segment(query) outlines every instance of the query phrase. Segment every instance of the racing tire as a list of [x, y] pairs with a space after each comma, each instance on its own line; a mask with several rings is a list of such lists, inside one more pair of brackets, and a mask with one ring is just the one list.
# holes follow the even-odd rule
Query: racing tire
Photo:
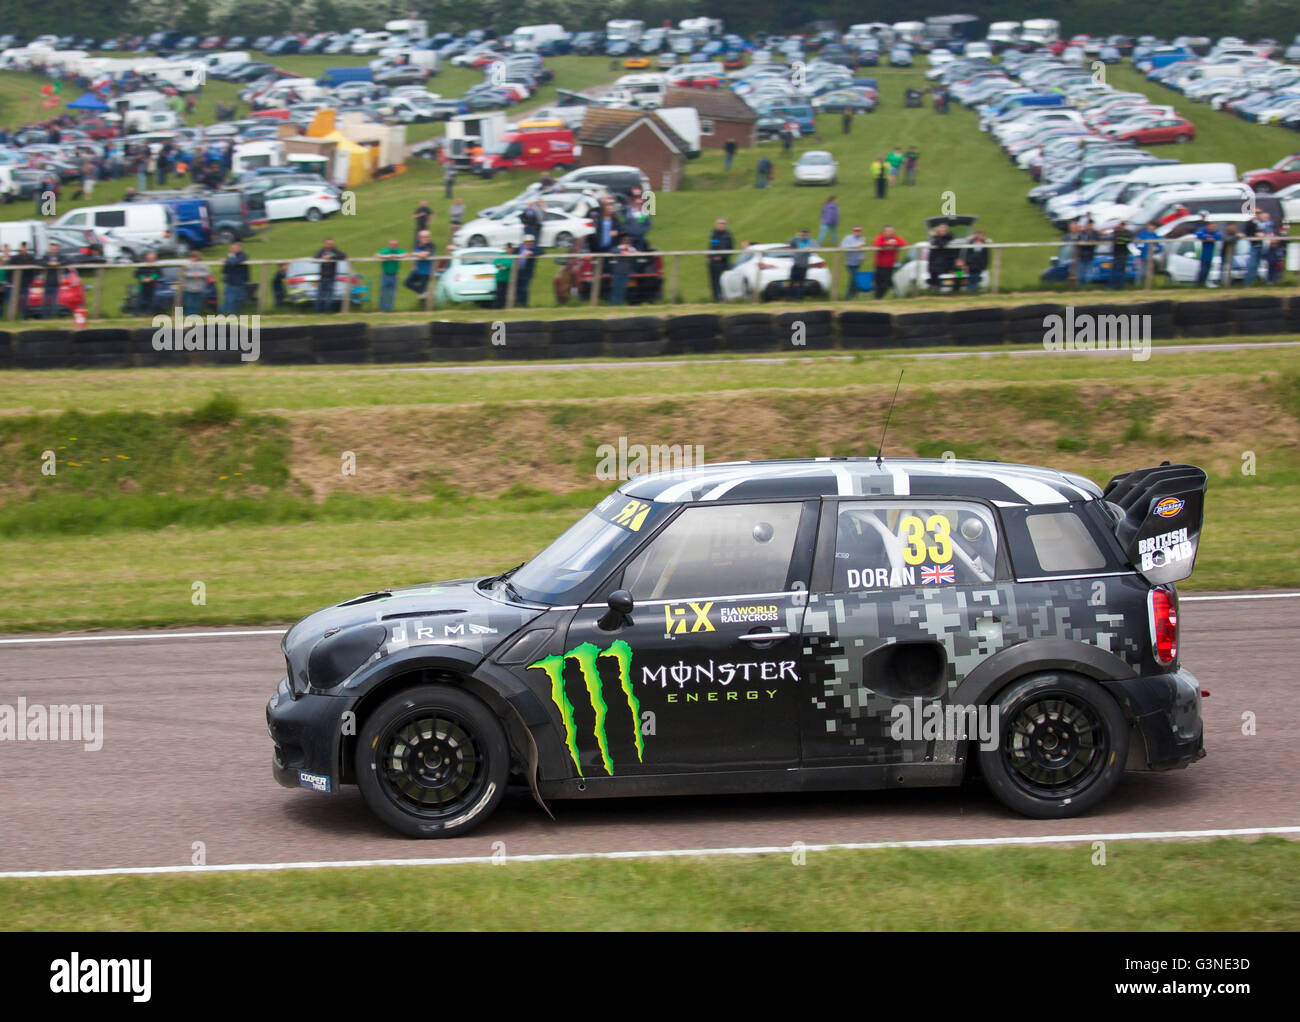
[[468, 247], [472, 248], [487, 247], [487, 240], [482, 234], [474, 234], [468, 241]]
[[315, 207], [310, 207], [305, 214], [304, 219], [309, 222], [319, 222], [322, 218], [321, 211]]
[[503, 798], [510, 767], [510, 751], [503, 727], [491, 710], [473, 695], [449, 685], [426, 685], [401, 691], [382, 703], [366, 720], [357, 737], [354, 774], [366, 805], [380, 820], [411, 838], [438, 838], [462, 835], [487, 820]]
[[1028, 675], [1002, 690], [990, 705], [997, 710], [998, 745], [993, 749], [978, 748], [979, 769], [993, 795], [1007, 807], [1036, 819], [1061, 819], [1086, 813], [1113, 792], [1124, 771], [1129, 747], [1129, 725], [1116, 701], [1097, 682], [1065, 671]]

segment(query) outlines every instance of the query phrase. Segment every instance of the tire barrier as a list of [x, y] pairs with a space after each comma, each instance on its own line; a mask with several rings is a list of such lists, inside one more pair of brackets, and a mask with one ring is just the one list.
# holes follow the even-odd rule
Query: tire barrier
[[[1150, 317], [1138, 329], [1149, 329], [1151, 339], [1300, 333], [1300, 297], [1271, 296], [1084, 304], [1071, 307], [1054, 303], [903, 313], [851, 309], [840, 312], [813, 307], [781, 313], [745, 312], [729, 314], [697, 313], [672, 317], [641, 315], [603, 319], [446, 321], [394, 325], [331, 322], [260, 328], [260, 359], [269, 364], [337, 364], [644, 357], [719, 352], [784, 352], [961, 346], [988, 348], [1008, 344], [1042, 344], [1050, 317]], [[114, 368], [202, 364], [242, 364], [239, 344], [230, 342], [225, 350], [156, 350], [154, 327], [133, 328], [41, 329], [0, 332], [0, 368]]]

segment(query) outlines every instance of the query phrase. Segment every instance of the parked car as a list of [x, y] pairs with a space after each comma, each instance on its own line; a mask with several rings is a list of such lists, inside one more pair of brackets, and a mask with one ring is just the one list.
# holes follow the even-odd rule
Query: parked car
[[1293, 153], [1278, 160], [1271, 168], [1251, 170], [1242, 173], [1242, 180], [1253, 187], [1258, 194], [1266, 194], [1280, 191], [1283, 189], [1300, 183], [1300, 153]]
[[474, 302], [488, 307], [495, 301], [496, 287], [496, 268], [492, 260], [504, 255], [504, 248], [480, 247], [468, 247], [456, 250], [448, 260], [447, 267], [439, 277], [435, 293], [435, 303], [442, 305]]
[[[314, 306], [320, 279], [319, 265], [314, 259], [292, 260], [286, 270], [285, 282], [286, 304], [294, 306]], [[355, 308], [365, 305], [371, 295], [371, 286], [367, 277], [353, 271], [349, 260], [340, 260], [337, 264], [333, 291], [332, 308], [341, 309], [345, 293], [349, 294], [349, 306]]]
[[284, 184], [267, 190], [262, 197], [267, 219], [271, 220], [302, 219], [313, 223], [342, 209], [341, 195], [336, 188], [319, 179], [314, 184], [303, 182]]
[[[510, 243], [517, 245], [522, 243], [525, 232], [521, 219], [521, 210], [513, 209], [498, 218], [475, 218], [456, 231], [452, 240], [458, 247], [467, 246], [472, 248], [497, 247]], [[566, 250], [577, 240], [585, 238], [595, 232], [593, 219], [577, 216], [558, 208], [545, 208], [537, 242], [544, 248], [558, 247]]]
[[1196, 134], [1195, 124], [1181, 116], [1163, 117], [1150, 125], [1115, 132], [1115, 137], [1120, 140], [1129, 141], [1142, 145], [1165, 143], [1184, 143], [1192, 141]]
[[801, 154], [793, 169], [793, 178], [796, 185], [800, 184], [833, 185], [837, 182], [838, 164], [834, 157], [829, 151], [811, 150]]
[[[788, 297], [791, 292], [790, 279], [794, 255], [788, 245], [780, 243], [754, 244], [737, 256], [732, 266], [720, 275], [720, 288], [724, 300], [751, 300], [755, 294], [764, 300]], [[804, 296], [830, 295], [831, 291], [831, 275], [825, 261], [820, 255], [810, 253], [804, 289]]]

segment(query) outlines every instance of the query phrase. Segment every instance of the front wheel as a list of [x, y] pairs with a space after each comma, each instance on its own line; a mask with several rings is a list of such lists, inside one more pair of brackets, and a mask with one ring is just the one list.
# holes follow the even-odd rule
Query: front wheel
[[475, 696], [449, 685], [425, 685], [399, 692], [379, 706], [362, 727], [357, 740], [354, 771], [365, 803], [378, 818], [407, 836], [421, 838], [448, 837], [462, 835], [488, 818], [502, 799], [509, 773], [510, 753], [504, 730], [493, 712]]
[[322, 216], [321, 212], [317, 207], [312, 207], [306, 211], [305, 218], [308, 222], [317, 222], [321, 220]]
[[994, 725], [999, 739], [996, 748], [979, 750], [979, 765], [990, 790], [1005, 805], [1029, 817], [1044, 819], [1064, 818], [1084, 814], [1105, 798], [1119, 782], [1127, 759], [1129, 739], [1128, 723], [1114, 699], [1096, 682], [1070, 673], [1047, 673], [1029, 676], [1010, 685], [991, 705], [997, 713]]
[[1184, 134], [1180, 134], [1175, 138], [1175, 142], [1179, 144], [1184, 144], [1190, 142], [1191, 140], [1190, 136]]
[[566, 231], [558, 234], [555, 239], [555, 246], [564, 250], [569, 250], [573, 242], [573, 238], [572, 234]]

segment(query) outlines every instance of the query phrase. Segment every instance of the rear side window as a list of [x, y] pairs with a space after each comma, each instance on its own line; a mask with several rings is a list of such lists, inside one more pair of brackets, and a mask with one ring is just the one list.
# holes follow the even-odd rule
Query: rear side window
[[1054, 575], [1077, 575], [1120, 569], [1122, 565], [1112, 559], [1102, 534], [1103, 525], [1093, 520], [1084, 503], [1038, 508], [1008, 508], [1003, 510], [1003, 518], [1017, 576], [1022, 579]]
[[95, 213], [95, 222], [96, 226], [109, 228], [126, 226], [126, 214], [125, 210], [104, 210]]

